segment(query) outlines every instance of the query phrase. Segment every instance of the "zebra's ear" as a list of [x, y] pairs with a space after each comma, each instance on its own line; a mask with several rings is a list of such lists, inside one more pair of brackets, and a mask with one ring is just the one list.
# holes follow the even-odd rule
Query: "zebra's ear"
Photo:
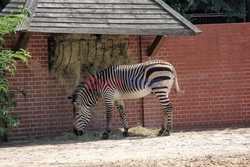
[[72, 96], [68, 96], [68, 99], [71, 100], [74, 98]]

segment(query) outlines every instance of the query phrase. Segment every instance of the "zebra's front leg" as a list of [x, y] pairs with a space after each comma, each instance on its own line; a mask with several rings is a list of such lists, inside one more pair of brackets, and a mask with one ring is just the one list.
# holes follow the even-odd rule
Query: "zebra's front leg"
[[128, 129], [128, 124], [127, 122], [125, 110], [123, 101], [116, 101], [117, 108], [119, 112], [119, 113], [124, 125], [124, 130], [123, 135], [124, 137], [128, 137], [129, 135], [128, 131], [129, 127]]
[[108, 139], [109, 137], [109, 135], [111, 131], [111, 123], [113, 111], [113, 102], [111, 101], [105, 101], [106, 105], [106, 111], [107, 109], [106, 113], [106, 117], [107, 121], [106, 128], [105, 132], [103, 134], [102, 139]]

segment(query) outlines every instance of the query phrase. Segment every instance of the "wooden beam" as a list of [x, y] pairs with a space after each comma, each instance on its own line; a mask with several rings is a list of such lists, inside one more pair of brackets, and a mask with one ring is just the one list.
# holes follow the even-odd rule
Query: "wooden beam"
[[167, 38], [167, 36], [157, 36], [148, 50], [148, 57], [150, 58], [155, 56], [159, 51], [162, 45], [163, 45]]
[[32, 33], [30, 32], [21, 32], [16, 43], [16, 44], [13, 49], [14, 51], [18, 51], [20, 48], [25, 49], [27, 45]]

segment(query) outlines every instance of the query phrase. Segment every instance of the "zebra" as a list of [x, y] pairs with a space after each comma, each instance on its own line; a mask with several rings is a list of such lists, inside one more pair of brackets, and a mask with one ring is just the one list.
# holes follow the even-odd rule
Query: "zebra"
[[72, 101], [73, 106], [74, 124], [73, 130], [76, 135], [82, 135], [91, 118], [90, 108], [95, 106], [99, 99], [103, 97], [106, 107], [106, 116], [107, 122], [106, 129], [102, 136], [102, 139], [107, 139], [111, 131], [111, 121], [114, 105], [116, 105], [124, 126], [123, 136], [125, 137], [129, 136], [128, 129], [129, 129], [126, 117], [124, 103], [124, 99], [132, 99], [144, 97], [151, 93], [155, 94], [160, 101], [163, 109], [163, 119], [160, 131], [158, 132], [158, 136], [169, 136], [172, 129], [172, 113], [173, 107], [168, 97], [173, 84], [175, 89], [175, 93], [178, 94], [182, 93], [178, 85], [177, 74], [174, 67], [169, 63], [162, 60], [153, 60], [142, 63], [131, 65], [112, 65], [107, 68], [87, 77], [87, 79], [78, 85], [72, 96], [67, 97]]

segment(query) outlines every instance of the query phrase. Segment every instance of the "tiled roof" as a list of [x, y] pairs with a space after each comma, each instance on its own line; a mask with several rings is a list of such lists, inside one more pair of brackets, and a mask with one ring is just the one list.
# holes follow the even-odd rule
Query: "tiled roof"
[[32, 17], [27, 20], [25, 26], [17, 26], [17, 31], [39, 32], [62, 33], [100, 34], [127, 34], [150, 35], [194, 35], [202, 32], [200, 30], [171, 8], [160, 0], [11, 0], [4, 10], [0, 13], [3, 14], [9, 13], [12, 9], [15, 12], [21, 12], [17, 8], [18, 5], [22, 4], [33, 13]]

